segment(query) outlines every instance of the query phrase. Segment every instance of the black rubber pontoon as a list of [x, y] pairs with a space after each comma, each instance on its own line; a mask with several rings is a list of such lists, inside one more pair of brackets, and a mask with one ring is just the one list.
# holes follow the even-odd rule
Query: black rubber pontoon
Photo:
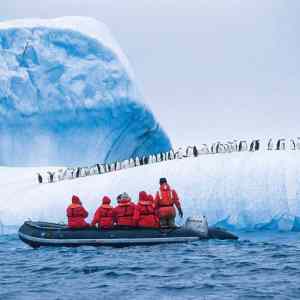
[[95, 228], [77, 229], [71, 229], [64, 225], [52, 223], [26, 221], [20, 228], [18, 233], [21, 240], [25, 243], [34, 248], [42, 246], [61, 246], [70, 247], [86, 245], [93, 246], [117, 246], [115, 247], [134, 245], [147, 245], [163, 243], [176, 243], [194, 241], [213, 238], [214, 239], [237, 239], [237, 237], [223, 229], [210, 227], [207, 235], [187, 229], [183, 227], [179, 227], [167, 229], [128, 228], [116, 228], [109, 230], [99, 230]]

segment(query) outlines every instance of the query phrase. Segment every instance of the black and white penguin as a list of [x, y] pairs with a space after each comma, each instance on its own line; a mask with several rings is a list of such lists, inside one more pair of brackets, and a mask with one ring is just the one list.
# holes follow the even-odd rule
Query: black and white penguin
[[133, 158], [130, 158], [129, 161], [129, 167], [131, 168], [135, 167], [135, 162]]
[[182, 159], [184, 154], [182, 148], [180, 147], [175, 153], [175, 159]]
[[140, 161], [139, 157], [136, 157], [135, 160], [135, 166], [140, 166]]
[[285, 140], [286, 139], [282, 138], [278, 140], [276, 144], [276, 150], [280, 150], [283, 151], [286, 149], [286, 145]]
[[38, 178], [38, 182], [39, 184], [43, 183], [43, 179], [40, 173], [37, 173]]
[[143, 160], [143, 164], [147, 165], [149, 162], [149, 157], [148, 156], [144, 156]]
[[192, 146], [188, 146], [186, 150], [185, 157], [190, 157], [194, 156], [193, 151], [193, 147]]
[[125, 160], [121, 162], [121, 167], [122, 169], [126, 169], [129, 168], [129, 160]]
[[173, 149], [171, 149], [168, 154], [168, 160], [171, 160], [175, 159], [175, 154]]
[[238, 147], [238, 151], [241, 152], [249, 150], [246, 148], [248, 148], [247, 145], [247, 141], [243, 140], [242, 139], [239, 143]]
[[254, 151], [258, 151], [260, 147], [260, 141], [258, 140], [253, 140], [250, 145], [250, 147], [249, 151], [254, 152]]
[[290, 150], [296, 150], [296, 144], [294, 140], [295, 139], [290, 139]]
[[198, 150], [195, 144], [193, 147], [193, 156], [196, 157], [197, 157], [199, 153], [198, 154]]
[[298, 150], [300, 150], [300, 137], [297, 137], [296, 148]]
[[233, 141], [232, 144], [233, 142], [232, 148], [233, 146], [233, 152], [238, 152], [238, 141], [237, 140], [233, 140]]
[[270, 151], [274, 150], [274, 143], [272, 139], [271, 139], [268, 141], [268, 145], [267, 148], [268, 146], [267, 150]]
[[96, 164], [98, 174], [101, 174], [100, 165], [101, 164]]
[[116, 168], [115, 166], [116, 171], [121, 170], [121, 164], [118, 160], [115, 164], [116, 164]]
[[80, 172], [81, 174], [80, 169], [82, 168], [78, 167], [75, 174], [75, 177], [78, 178], [80, 177]]
[[49, 171], [47, 172], [49, 176], [49, 181], [50, 183], [54, 182], [54, 178], [55, 172], [53, 172], [53, 173]]
[[156, 161], [156, 162], [160, 162], [161, 161], [161, 157], [159, 152], [158, 154], [155, 155]]

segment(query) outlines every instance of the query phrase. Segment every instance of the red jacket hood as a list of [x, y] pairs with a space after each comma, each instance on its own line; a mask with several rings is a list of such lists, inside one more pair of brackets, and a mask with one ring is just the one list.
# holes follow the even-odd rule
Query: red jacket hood
[[109, 205], [111, 203], [111, 199], [107, 196], [104, 196], [102, 200], [102, 204], [105, 205]]
[[139, 191], [139, 202], [147, 201], [148, 200], [148, 196], [146, 192], [145, 191], [141, 191], [140, 193]]
[[79, 197], [75, 195], [73, 195], [72, 198], [72, 204], [77, 204], [81, 205], [81, 202]]

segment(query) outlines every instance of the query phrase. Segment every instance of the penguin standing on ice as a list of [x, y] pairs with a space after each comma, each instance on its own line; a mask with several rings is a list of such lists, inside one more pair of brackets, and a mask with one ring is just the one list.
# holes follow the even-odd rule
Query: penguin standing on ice
[[193, 147], [193, 151], [192, 149], [193, 153], [193, 156], [196, 157], [198, 156], [198, 150], [195, 144]]
[[47, 172], [49, 176], [49, 182], [52, 183], [53, 183], [54, 179], [54, 177], [55, 173], [53, 171], [53, 173], [49, 171]]
[[274, 143], [272, 139], [270, 139], [268, 143], [268, 147], [267, 150], [272, 151], [274, 148]]
[[239, 143], [238, 150], [240, 152], [247, 151], [247, 141], [243, 140], [242, 139]]
[[290, 150], [296, 150], [296, 144], [294, 140], [295, 139], [290, 139]]
[[286, 148], [285, 141], [286, 140], [282, 138], [278, 140], [276, 146], [276, 150], [280, 150], [284, 151]]
[[38, 177], [38, 182], [40, 185], [43, 181], [43, 179], [40, 173], [37, 173]]
[[76, 178], [79, 178], [80, 177], [81, 169], [79, 166], [76, 171], [76, 175], [75, 173]]

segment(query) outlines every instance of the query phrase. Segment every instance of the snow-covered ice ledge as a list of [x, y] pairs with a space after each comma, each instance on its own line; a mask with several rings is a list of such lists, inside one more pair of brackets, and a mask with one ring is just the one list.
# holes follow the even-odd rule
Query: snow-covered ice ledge
[[300, 230], [299, 218], [300, 214], [300, 151], [262, 151], [260, 152], [242, 152], [225, 155], [200, 156], [196, 158], [189, 158], [182, 160], [174, 160], [110, 173], [67, 181], [63, 181], [49, 185], [39, 185], [35, 179], [37, 171], [42, 173], [43, 169], [0, 168], [0, 181], [6, 187], [1, 193], [0, 205], [4, 224], [21, 224], [25, 219], [46, 220], [58, 222], [65, 220], [65, 208], [69, 202], [72, 194], [78, 194], [91, 213], [98, 206], [103, 195], [108, 195], [114, 198], [120, 193], [126, 191], [136, 200], [139, 190], [145, 190], [154, 194], [158, 186], [158, 179], [165, 175], [181, 196], [185, 217], [203, 214], [207, 215], [210, 224], [218, 224], [238, 229], [264, 229], [289, 231], [294, 230]]

